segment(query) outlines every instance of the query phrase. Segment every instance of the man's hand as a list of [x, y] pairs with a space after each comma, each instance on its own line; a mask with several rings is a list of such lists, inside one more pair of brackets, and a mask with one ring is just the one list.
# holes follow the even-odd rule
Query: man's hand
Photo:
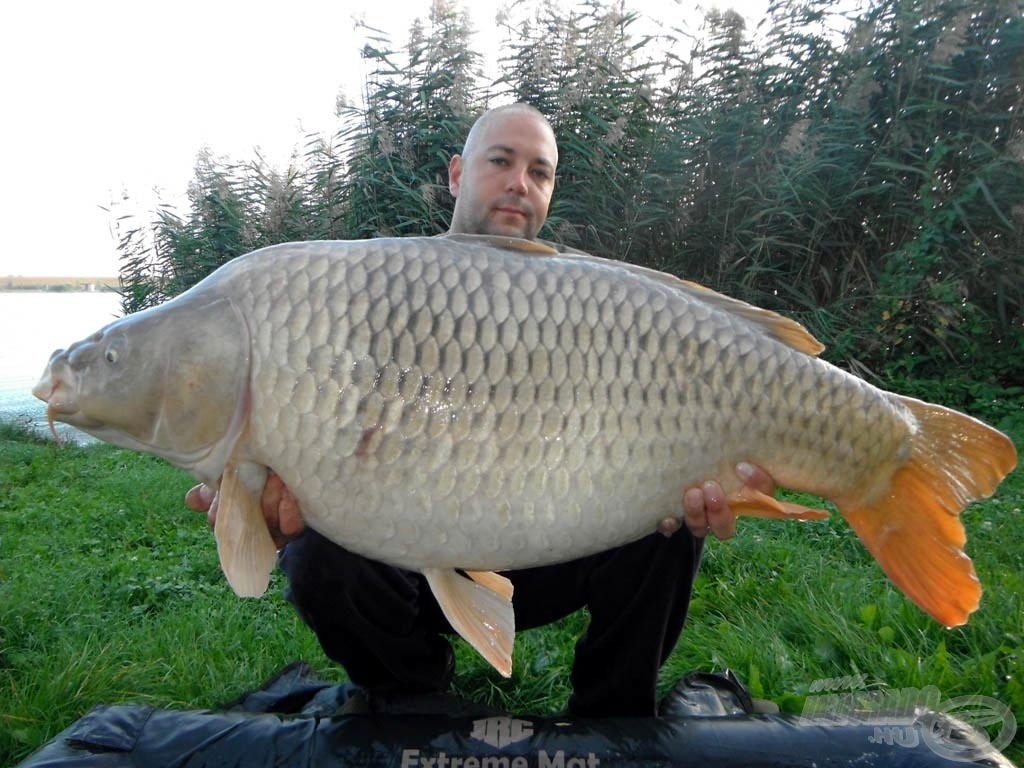
[[[684, 523], [693, 535], [701, 539], [711, 534], [721, 540], [731, 538], [736, 532], [736, 516], [731, 510], [721, 485], [715, 481], [707, 481], [702, 486], [689, 488], [685, 491], [683, 501], [684, 513], [682, 518], [669, 517], [659, 522], [658, 531], [667, 537], [680, 530]], [[771, 496], [775, 489], [774, 481], [765, 471], [745, 462], [741, 462], [736, 469], [737, 474], [743, 481], [743, 485]]]
[[[270, 471], [261, 496], [261, 507], [269, 531], [274, 542], [278, 549], [282, 548], [288, 541], [301, 533], [306, 528], [297, 501], [278, 476]], [[187, 492], [185, 499], [186, 506], [197, 512], [206, 512], [211, 529], [215, 526], [219, 498], [215, 491], [204, 483], [194, 487]]]
[[218, 499], [216, 491], [208, 485], [200, 484], [190, 489], [187, 493], [185, 499], [186, 506], [194, 511], [207, 513], [209, 525], [212, 530], [215, 527]]

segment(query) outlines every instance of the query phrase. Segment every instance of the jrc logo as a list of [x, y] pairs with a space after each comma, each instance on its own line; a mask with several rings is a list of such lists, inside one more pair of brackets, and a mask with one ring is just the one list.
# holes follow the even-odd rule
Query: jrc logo
[[482, 741], [496, 748], [502, 748], [526, 739], [533, 735], [533, 724], [528, 721], [507, 717], [494, 717], [486, 719], [474, 721], [471, 737]]

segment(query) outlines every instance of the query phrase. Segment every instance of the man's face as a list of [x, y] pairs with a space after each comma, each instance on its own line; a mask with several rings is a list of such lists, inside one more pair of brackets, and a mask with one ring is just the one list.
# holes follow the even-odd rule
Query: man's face
[[467, 156], [453, 156], [450, 165], [450, 189], [456, 200], [450, 231], [468, 234], [490, 234], [534, 239], [546, 219], [553, 188], [557, 158], [557, 148], [551, 131], [542, 121], [527, 113], [511, 112], [495, 116], [483, 129]]

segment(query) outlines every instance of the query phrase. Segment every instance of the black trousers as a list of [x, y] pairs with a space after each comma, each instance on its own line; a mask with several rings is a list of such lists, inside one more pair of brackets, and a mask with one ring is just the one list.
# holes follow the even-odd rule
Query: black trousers
[[[704, 542], [683, 529], [670, 538], [655, 533], [632, 544], [562, 564], [503, 573], [513, 582], [517, 631], [547, 624], [586, 606], [592, 618], [576, 645], [569, 710], [579, 716], [648, 716], [656, 714], [657, 673], [675, 646], [683, 627]], [[451, 675], [452, 651], [445, 635], [454, 633], [421, 575], [363, 558], [309, 530], [283, 548], [279, 563], [288, 580], [287, 598], [316, 634], [327, 656], [344, 666], [352, 682], [371, 690], [434, 691], [446, 688]]]

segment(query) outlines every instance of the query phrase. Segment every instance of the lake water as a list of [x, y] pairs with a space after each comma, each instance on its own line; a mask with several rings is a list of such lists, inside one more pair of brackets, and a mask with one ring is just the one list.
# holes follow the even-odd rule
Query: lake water
[[[31, 394], [31, 389], [38, 381], [52, 352], [87, 336], [121, 315], [120, 296], [113, 292], [65, 292], [9, 291], [0, 293], [0, 397], [0, 420], [8, 421], [15, 420], [29, 423], [42, 431], [48, 431], [44, 404]], [[87, 435], [64, 425], [58, 425], [58, 432], [79, 442], [92, 440]]]

